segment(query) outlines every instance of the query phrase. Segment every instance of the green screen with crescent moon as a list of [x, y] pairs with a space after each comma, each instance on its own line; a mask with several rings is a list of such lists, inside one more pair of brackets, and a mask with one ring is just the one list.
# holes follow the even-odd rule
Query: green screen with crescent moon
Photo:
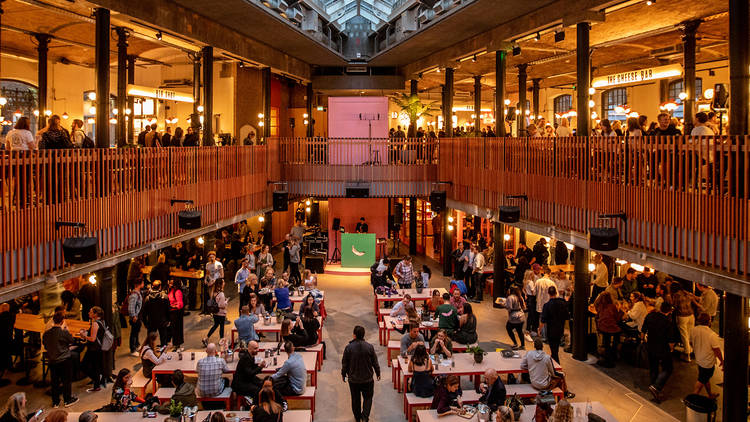
[[369, 268], [375, 262], [376, 254], [376, 240], [375, 233], [343, 233], [341, 236], [341, 266], [346, 267]]

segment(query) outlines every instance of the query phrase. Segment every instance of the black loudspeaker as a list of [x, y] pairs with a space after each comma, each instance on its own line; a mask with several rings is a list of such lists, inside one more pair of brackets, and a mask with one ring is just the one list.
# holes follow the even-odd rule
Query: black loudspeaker
[[310, 211], [307, 223], [309, 225], [307, 226], [315, 225], [319, 225], [320, 223], [320, 203], [318, 202], [312, 202], [310, 206], [311, 211]]
[[430, 201], [432, 211], [441, 212], [446, 206], [446, 191], [432, 191], [429, 198], [429, 203]]
[[517, 223], [520, 218], [520, 206], [499, 206], [499, 213], [498, 218], [501, 222], [508, 223]]
[[325, 257], [321, 256], [322, 257], [316, 257], [310, 256], [305, 258], [305, 269], [309, 270], [318, 274], [323, 274], [325, 265]]
[[334, 231], [338, 231], [340, 228], [340, 218], [335, 218], [333, 219], [332, 230]]
[[64, 239], [62, 244], [64, 260], [68, 263], [73, 264], [77, 264], [90, 262], [96, 260], [98, 256], [98, 240], [94, 237], [73, 237]]
[[179, 228], [188, 230], [192, 229], [201, 228], [201, 210], [183, 210], [178, 212], [178, 220]]
[[273, 191], [273, 211], [288, 211], [288, 191]]
[[616, 228], [604, 227], [596, 227], [588, 229], [588, 238], [589, 248], [598, 251], [612, 251], [618, 249], [619, 245], [619, 232]]
[[399, 225], [403, 224], [403, 204], [398, 202], [394, 203], [393, 225]]
[[369, 187], [346, 187], [346, 191], [345, 196], [347, 198], [369, 198]]

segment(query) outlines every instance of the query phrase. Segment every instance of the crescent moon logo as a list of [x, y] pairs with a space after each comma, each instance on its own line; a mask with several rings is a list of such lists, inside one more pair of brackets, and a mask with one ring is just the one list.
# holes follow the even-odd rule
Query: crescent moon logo
[[354, 245], [352, 245], [352, 253], [356, 255], [357, 256], [361, 256], [365, 255], [365, 252], [361, 252], [356, 249]]

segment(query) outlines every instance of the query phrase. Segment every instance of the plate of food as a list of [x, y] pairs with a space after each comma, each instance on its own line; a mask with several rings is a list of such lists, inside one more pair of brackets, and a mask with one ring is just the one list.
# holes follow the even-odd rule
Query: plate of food
[[473, 406], [468, 405], [464, 405], [464, 406], [458, 409], [456, 413], [456, 415], [466, 419], [470, 419], [473, 418], [477, 411], [475, 407]]
[[426, 327], [431, 327], [433, 326], [433, 322], [431, 321], [426, 321], [422, 322], [422, 325]]

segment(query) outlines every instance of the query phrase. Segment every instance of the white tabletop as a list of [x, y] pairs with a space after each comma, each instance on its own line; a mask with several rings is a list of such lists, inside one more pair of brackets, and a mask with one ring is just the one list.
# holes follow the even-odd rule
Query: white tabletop
[[[299, 295], [299, 291], [297, 289], [292, 297], [290, 294], [290, 301], [293, 303], [302, 303], [309, 293], [309, 291], [304, 291], [302, 295]], [[324, 302], [325, 297], [325, 293], [323, 290], [319, 290], [323, 297], [317, 298], [316, 297], [316, 301], [323, 302]]]
[[[191, 351], [184, 351], [182, 360], [178, 360], [177, 353], [173, 352], [167, 352], [167, 354], [173, 357], [169, 360], [153, 368], [152, 373], [171, 373], [178, 369], [185, 373], [189, 373], [193, 374], [197, 372], [196, 367], [198, 361], [206, 356], [205, 351], [195, 351], [195, 360], [190, 360]], [[274, 358], [265, 358], [268, 365], [261, 371], [264, 373], [274, 373], [287, 359], [288, 355], [282, 351], [277, 357], [277, 365], [272, 364]], [[316, 370], [317, 356], [317, 352], [298, 352], [303, 358], [307, 372], [313, 372]], [[236, 369], [239, 358], [236, 354], [231, 362], [226, 363], [232, 374]], [[259, 357], [263, 358], [265, 353], [257, 353]]]
[[[435, 366], [434, 375], [456, 374], [461, 375], [481, 375], [488, 369], [494, 369], [499, 373], [514, 373], [525, 372], [521, 367], [522, 358], [504, 358], [500, 352], [488, 352], [484, 357], [482, 363], [475, 363], [473, 354], [467, 353], [453, 353], [451, 361], [455, 362], [455, 366], [441, 364]], [[411, 374], [408, 370], [408, 366], [403, 357], [399, 356], [398, 360], [404, 376], [410, 376]], [[561, 367], [557, 364], [555, 364], [555, 369], [560, 371]], [[526, 354], [522, 351], [518, 353], [523, 357]]]
[[[466, 419], [456, 415], [449, 415], [438, 418], [437, 411], [433, 409], [427, 410], [417, 410], [418, 422], [460, 422], [475, 421], [477, 417], [470, 419]], [[600, 402], [591, 402], [593, 412], [603, 418], [608, 422], [618, 422], [606, 409]], [[535, 413], [536, 407], [535, 405], [529, 405], [524, 407], [523, 411], [520, 416], [519, 422], [533, 422], [533, 418]], [[571, 403], [576, 411], [580, 408], [582, 412], [585, 411], [586, 402], [579, 402], [577, 403]]]
[[[143, 412], [97, 412], [98, 422], [163, 422], [168, 415], [159, 414], [154, 418], [149, 418], [143, 419]], [[312, 417], [311, 410], [289, 410], [283, 413], [284, 422], [312, 422]], [[246, 411], [224, 411], [224, 415], [233, 414], [240, 418], [251, 417], [250, 413]], [[206, 411], [199, 411], [196, 415], [196, 422], [201, 422], [212, 412]], [[78, 422], [81, 412], [68, 413], [68, 422]]]
[[[385, 328], [388, 330], [394, 330], [398, 327], [399, 328], [403, 327], [405, 321], [405, 317], [392, 317], [389, 315], [385, 315], [383, 319], [385, 323]], [[433, 330], [438, 330], [438, 320], [432, 320], [430, 321], [420, 321], [420, 329]]]
[[398, 301], [402, 299], [405, 294], [409, 294], [414, 301], [418, 301], [431, 299], [433, 290], [438, 290], [441, 296], [448, 291], [444, 288], [439, 288], [435, 289], [431, 288], [424, 288], [422, 293], [417, 293], [417, 289], [398, 289], [398, 293], [390, 296], [377, 294], [375, 298], [379, 301]]

